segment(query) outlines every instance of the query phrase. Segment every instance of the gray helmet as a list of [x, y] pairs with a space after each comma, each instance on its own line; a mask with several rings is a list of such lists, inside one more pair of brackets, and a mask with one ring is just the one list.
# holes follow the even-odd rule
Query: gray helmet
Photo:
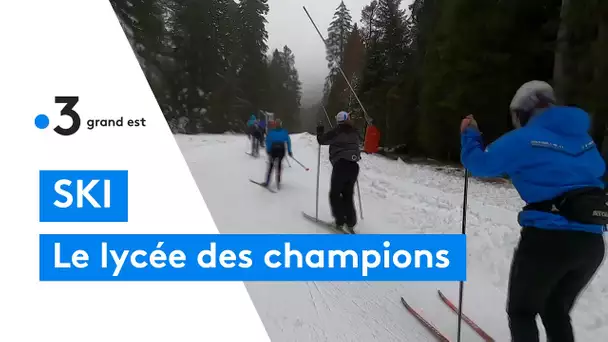
[[513, 125], [518, 128], [525, 126], [531, 117], [536, 114], [537, 110], [555, 104], [556, 100], [553, 88], [547, 82], [534, 80], [524, 84], [518, 89], [513, 98], [510, 105], [510, 112]]

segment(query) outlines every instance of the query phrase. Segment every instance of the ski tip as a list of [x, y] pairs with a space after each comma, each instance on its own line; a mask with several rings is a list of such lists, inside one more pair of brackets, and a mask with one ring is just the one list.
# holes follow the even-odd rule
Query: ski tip
[[303, 211], [301, 212], [302, 214], [305, 218], [309, 218], [313, 219], [315, 218]]

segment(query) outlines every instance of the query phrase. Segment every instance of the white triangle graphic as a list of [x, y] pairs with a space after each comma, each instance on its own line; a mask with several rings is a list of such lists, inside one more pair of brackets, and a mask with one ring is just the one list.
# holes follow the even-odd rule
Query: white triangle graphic
[[[4, 100], [5, 123], [0, 125], [1, 197], [2, 212], [0, 219], [3, 235], [0, 241], [0, 267], [2, 274], [0, 341], [118, 341], [270, 341], [243, 283], [116, 282], [47, 283], [38, 281], [38, 234], [75, 233], [117, 234], [124, 233], [191, 233], [216, 234], [217, 229], [173, 137], [109, 2], [73, 0], [71, 1], [3, 2], [3, 13], [9, 13], [0, 23], [3, 32], [11, 32], [2, 43], [12, 51], [3, 50], [3, 61], [0, 65], [0, 85]], [[38, 224], [38, 172], [42, 169], [76, 170], [109, 169], [129, 170], [129, 223], [89, 224]], [[50, 127], [70, 124], [69, 119], [58, 117], [61, 106], [54, 103], [54, 96], [76, 96], [80, 98], [77, 109], [83, 120], [80, 130], [71, 137], [58, 136]], [[88, 119], [120, 119], [146, 119], [146, 128], [122, 127], [88, 129]], [[35, 127], [33, 118], [42, 113], [48, 115], [51, 126], [43, 131]]]

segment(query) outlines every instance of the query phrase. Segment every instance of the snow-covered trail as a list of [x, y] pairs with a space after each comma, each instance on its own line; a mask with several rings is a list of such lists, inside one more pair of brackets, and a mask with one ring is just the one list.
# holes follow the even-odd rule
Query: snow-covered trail
[[[273, 341], [433, 341], [432, 337], [403, 307], [399, 300], [400, 295], [422, 311], [445, 335], [456, 336], [456, 316], [439, 301], [436, 291], [440, 287], [453, 301], [457, 299], [458, 283], [386, 282], [294, 282], [275, 283], [255, 282], [246, 284], [253, 301]], [[249, 182], [249, 178], [262, 181], [266, 167], [264, 158], [255, 159], [247, 155], [248, 139], [241, 135], [221, 135], [175, 136], [221, 233], [328, 233], [325, 230], [303, 219], [300, 211], [315, 213], [317, 146], [314, 136], [306, 134], [292, 135], [294, 156], [311, 169], [307, 172], [292, 160], [290, 168], [285, 161], [281, 193], [273, 194]], [[428, 233], [459, 233], [461, 229], [463, 179], [436, 171], [431, 167], [414, 166], [376, 156], [363, 155], [359, 177], [364, 217], [357, 227], [358, 233], [398, 233], [405, 234]], [[468, 279], [466, 283], [464, 311], [498, 341], [509, 341], [505, 309], [505, 295], [509, 265], [519, 230], [516, 220], [516, 212], [523, 204], [512, 187], [487, 184], [472, 180], [469, 187], [468, 234]], [[603, 341], [608, 330], [606, 309], [608, 302], [608, 278], [604, 267], [597, 278], [580, 300], [573, 318], [578, 339], [582, 341]], [[328, 191], [330, 170], [326, 147], [322, 149], [319, 206], [319, 218], [329, 219]], [[464, 324], [463, 341], [482, 341]]]

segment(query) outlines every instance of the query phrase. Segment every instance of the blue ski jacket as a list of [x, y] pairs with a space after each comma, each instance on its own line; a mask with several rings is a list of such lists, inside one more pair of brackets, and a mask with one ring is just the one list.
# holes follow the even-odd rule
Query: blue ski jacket
[[271, 148], [274, 143], [283, 143], [287, 144], [288, 153], [292, 153], [291, 146], [291, 142], [290, 137], [287, 130], [283, 128], [276, 128], [269, 131], [268, 132], [265, 143], [267, 152], [269, 153], [271, 152]]
[[251, 115], [248, 121], [247, 122], [247, 127], [251, 127], [253, 125], [257, 122], [257, 119], [255, 115]]
[[[526, 126], [507, 133], [488, 146], [484, 151], [481, 136], [478, 130], [470, 127], [461, 134], [461, 161], [473, 176], [484, 177], [509, 176], [522, 199], [527, 203], [537, 202], [552, 199], [569, 190], [585, 187], [595, 187], [604, 188], [602, 177], [606, 169], [606, 165], [588, 132], [590, 128], [590, 119], [586, 111], [573, 107], [551, 107], [531, 118]], [[544, 229], [567, 230], [575, 230], [603, 234], [604, 225], [592, 225], [569, 221], [561, 216], [541, 211], [522, 211], [518, 216], [519, 224], [523, 227], [534, 227]]]

